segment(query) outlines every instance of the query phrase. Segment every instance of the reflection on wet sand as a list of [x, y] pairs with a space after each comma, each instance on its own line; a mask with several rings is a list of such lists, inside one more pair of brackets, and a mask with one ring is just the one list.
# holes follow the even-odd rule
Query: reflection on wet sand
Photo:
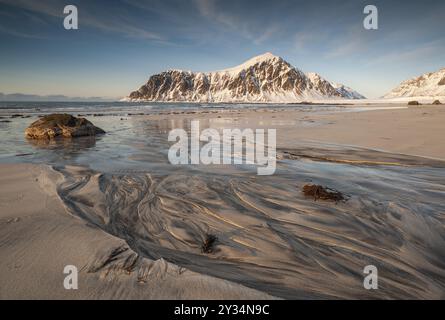
[[44, 139], [25, 139], [27, 145], [32, 147], [31, 152], [16, 154], [16, 157], [20, 155], [20, 159], [33, 162], [42, 162], [54, 165], [61, 164], [73, 164], [78, 163], [79, 159], [84, 158], [87, 162], [90, 152], [96, 149], [97, 144], [101, 137], [89, 136], [91, 137], [84, 136], [86, 137], [66, 138]]
[[88, 151], [86, 150], [96, 146], [96, 140], [101, 138], [99, 137], [97, 138], [93, 136], [84, 136], [86, 137], [67, 138], [45, 139], [26, 139], [27, 142], [34, 147], [39, 149], [58, 150], [66, 154], [75, 153], [82, 151]]
[[86, 154], [95, 147], [97, 142], [101, 137], [88, 136], [83, 137], [69, 138], [43, 139], [25, 139], [32, 147], [38, 151], [42, 151], [49, 155], [46, 156], [47, 159], [54, 159], [50, 161], [54, 163], [61, 162], [68, 162], [72, 163], [79, 157]]

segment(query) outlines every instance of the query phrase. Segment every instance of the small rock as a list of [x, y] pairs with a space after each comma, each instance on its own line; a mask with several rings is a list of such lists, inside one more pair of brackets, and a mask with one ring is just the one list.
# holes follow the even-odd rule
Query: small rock
[[93, 125], [91, 122], [84, 118], [77, 118], [68, 114], [51, 114], [45, 116], [34, 122], [25, 130], [25, 136], [32, 139], [52, 139], [59, 136], [68, 138], [84, 136], [93, 136], [105, 133], [105, 131]]

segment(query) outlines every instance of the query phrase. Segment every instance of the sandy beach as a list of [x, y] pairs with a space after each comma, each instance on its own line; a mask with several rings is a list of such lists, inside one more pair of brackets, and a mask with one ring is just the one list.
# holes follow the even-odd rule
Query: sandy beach
[[[1, 237], [0, 235], [2, 261], [0, 265], [0, 299], [231, 299], [235, 298], [272, 299], [269, 295], [226, 281], [195, 273], [161, 259], [153, 260], [141, 257], [131, 250], [123, 240], [112, 236], [71, 215], [57, 196], [56, 185], [62, 179], [61, 175], [45, 166], [20, 164], [21, 165], [1, 165], [0, 210]], [[64, 275], [62, 271], [66, 265], [79, 266], [79, 290], [66, 290], [63, 286]], [[93, 197], [88, 201], [96, 201]]]
[[[378, 105], [357, 105], [348, 112], [324, 112], [302, 111], [297, 108], [267, 108], [255, 110], [227, 110], [219, 113], [215, 116], [216, 111], [206, 111], [189, 114], [189, 112], [168, 114], [168, 120], [173, 121], [180, 119], [195, 119], [212, 120], [212, 126], [246, 127], [250, 124], [254, 124], [258, 127], [271, 128], [277, 127], [283, 134], [277, 134], [277, 142], [279, 146], [286, 148], [304, 141], [310, 141], [354, 146], [371, 149], [376, 149], [394, 153], [399, 153], [441, 159], [445, 159], [445, 148], [443, 147], [442, 136], [444, 132], [443, 123], [445, 116], [445, 105], [433, 106], [429, 105], [415, 106], [406, 106], [406, 104], [395, 104], [386, 106]], [[150, 116], [154, 119], [165, 119], [167, 114]]]
[[[330, 112], [303, 111], [291, 108], [235, 109], [170, 112], [124, 117], [134, 127], [146, 120], [158, 123], [157, 131], [162, 132], [191, 120], [199, 120], [212, 128], [232, 127], [277, 128], [278, 156], [278, 173], [272, 178], [263, 178], [225, 168], [206, 169], [198, 172], [153, 170], [149, 171], [102, 172], [83, 166], [13, 163], [0, 163], [0, 299], [67, 299], [236, 299], [361, 298], [365, 299], [406, 298], [425, 298], [440, 299], [445, 297], [444, 223], [445, 165], [445, 149], [443, 145], [445, 106], [400, 107], [387, 109], [359, 106], [360, 111]], [[320, 183], [342, 191], [350, 197], [346, 203], [315, 201], [302, 196], [301, 189], [308, 182]], [[381, 270], [380, 291], [363, 290], [363, 267], [367, 264], [377, 264]], [[74, 264], [79, 270], [79, 290], [64, 290], [63, 267]], [[200, 251], [204, 235], [209, 232], [218, 235], [217, 250], [209, 256]], [[97, 124], [108, 121], [106, 117], [88, 117]], [[145, 156], [132, 154], [132, 159]]]

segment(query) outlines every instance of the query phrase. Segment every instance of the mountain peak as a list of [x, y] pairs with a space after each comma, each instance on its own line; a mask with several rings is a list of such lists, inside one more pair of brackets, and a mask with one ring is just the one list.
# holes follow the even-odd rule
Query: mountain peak
[[266, 53], [256, 56], [248, 60], [241, 65], [255, 65], [255, 64], [267, 61], [274, 60], [274, 61], [283, 60], [281, 57], [275, 55], [270, 52], [266, 52]]
[[254, 57], [248, 60], [247, 62], [249, 61], [256, 62], [260, 62], [275, 59], [281, 59], [281, 57], [275, 55], [270, 52], [267, 52], [260, 55]]
[[236, 73], [242, 70], [247, 69], [259, 63], [260, 63], [268, 61], [278, 61], [283, 60], [282, 58], [273, 54], [269, 52], [265, 53], [254, 57], [237, 66], [219, 71], [219, 72], [223, 72]]
[[319, 99], [339, 99], [343, 98], [350, 99], [362, 98], [363, 97], [347, 87], [334, 88], [330, 82], [315, 73], [305, 74], [281, 58], [267, 51], [266, 53], [256, 56], [233, 68], [211, 72], [172, 72], [153, 75], [139, 90], [131, 92], [128, 99], [133, 101], [218, 102], [224, 103], [229, 102], [270, 102], [281, 103], [298, 102]]

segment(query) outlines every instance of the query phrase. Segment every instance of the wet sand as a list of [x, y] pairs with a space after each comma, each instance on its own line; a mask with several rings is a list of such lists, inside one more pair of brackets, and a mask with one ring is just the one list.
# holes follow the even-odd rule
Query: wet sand
[[[57, 194], [57, 185], [65, 180], [62, 175], [47, 166], [20, 164], [2, 164], [0, 168], [0, 299], [245, 299], [272, 299], [269, 295], [242, 286], [235, 283], [196, 273], [168, 262], [163, 259], [151, 259], [137, 255], [125, 241], [101, 230], [85, 220], [71, 214]], [[79, 281], [78, 290], [66, 290], [63, 285], [64, 277], [63, 270], [66, 265], [75, 265], [79, 271]], [[88, 196], [85, 201], [97, 201], [94, 196]]]
[[[132, 121], [166, 121], [170, 128], [193, 119], [200, 119], [210, 127], [277, 127], [279, 168], [274, 176], [260, 177], [248, 171], [219, 168], [197, 170], [102, 172], [85, 167], [63, 165], [51, 167], [27, 164], [0, 164], [0, 298], [146, 298], [150, 299], [177, 298], [254, 299], [259, 298], [312, 299], [351, 298], [374, 299], [439, 299], [445, 297], [445, 201], [445, 162], [445, 150], [438, 145], [444, 132], [445, 106], [424, 107], [360, 112], [320, 113], [291, 110], [230, 110], [136, 116]], [[348, 194], [348, 202], [315, 201], [302, 195], [301, 188], [308, 183], [322, 184]], [[79, 291], [68, 291], [63, 288], [63, 266], [68, 264], [79, 266]], [[379, 290], [369, 291], [363, 288], [363, 268], [371, 263], [379, 268]], [[207, 233], [218, 237], [214, 252], [206, 254], [200, 249]]]
[[[171, 121], [190, 118], [195, 119], [212, 119], [212, 127], [246, 127], [251, 126], [269, 128], [278, 128], [277, 138], [278, 146], [285, 148], [300, 144], [303, 141], [311, 141], [326, 144], [350, 145], [364, 148], [381, 150], [389, 152], [445, 159], [445, 150], [443, 143], [445, 112], [445, 105], [429, 105], [415, 106], [397, 105], [385, 107], [374, 105], [367, 106], [356, 106], [355, 109], [364, 111], [354, 112], [349, 107], [347, 112], [330, 112], [327, 108], [325, 112], [309, 111], [301, 111], [297, 109], [267, 108], [256, 110], [227, 110], [218, 113], [219, 118], [216, 118], [215, 113], [208, 111], [189, 114], [170, 113], [168, 116]], [[164, 119], [166, 114], [150, 116], [154, 119]]]

